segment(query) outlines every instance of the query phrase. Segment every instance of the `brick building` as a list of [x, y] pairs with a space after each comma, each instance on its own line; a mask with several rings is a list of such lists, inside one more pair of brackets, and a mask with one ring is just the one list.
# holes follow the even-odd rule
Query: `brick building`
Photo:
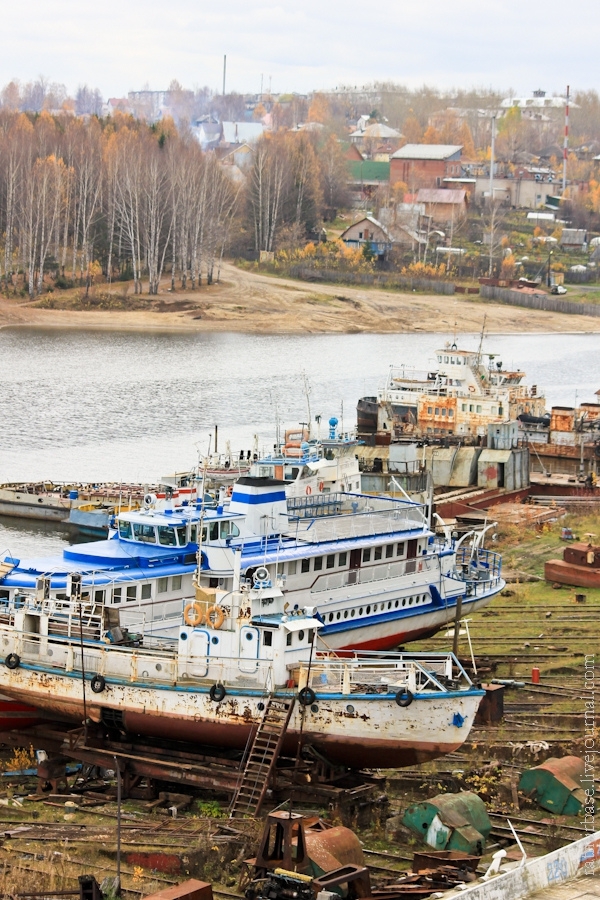
[[443, 187], [443, 178], [461, 176], [461, 161], [462, 145], [424, 144], [408, 144], [395, 152], [390, 159], [390, 183], [393, 185], [399, 182], [405, 182], [411, 191], [420, 188], [432, 188]]

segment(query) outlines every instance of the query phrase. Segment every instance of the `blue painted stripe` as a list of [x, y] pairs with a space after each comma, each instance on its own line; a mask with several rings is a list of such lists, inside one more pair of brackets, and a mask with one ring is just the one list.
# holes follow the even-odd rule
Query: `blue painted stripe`
[[[376, 614], [359, 617], [336, 620], [331, 622], [327, 621], [318, 632], [324, 635], [354, 630], [379, 624], [402, 620], [411, 617], [419, 616], [438, 611], [441, 607], [451, 609], [456, 606], [456, 599], [449, 599], [445, 603], [440, 597], [441, 603], [432, 603], [402, 607]], [[480, 595], [469, 599], [463, 598], [462, 608], [465, 612], [471, 604], [482, 600], [485, 595]], [[320, 608], [320, 613], [325, 620], [328, 615], [325, 608]], [[494, 596], [498, 591], [490, 592], [490, 596]]]
[[[212, 685], [200, 685], [187, 687], [180, 685], [166, 684], [151, 684], [147, 682], [136, 682], [125, 679], [106, 678], [106, 686], [127, 687], [141, 688], [151, 690], [163, 690], [171, 692], [209, 694]], [[388, 701], [396, 696], [396, 691], [378, 694], [360, 694], [356, 693], [344, 694], [337, 692], [324, 692], [315, 687], [315, 692], [319, 700], [355, 700]], [[428, 700], [452, 697], [456, 699], [469, 696], [485, 696], [484, 690], [473, 687], [462, 691], [442, 692], [422, 692], [414, 695], [414, 700]], [[51, 674], [55, 676], [66, 677], [81, 681], [81, 672], [68, 672], [44, 666], [21, 663], [20, 668], [28, 671]], [[226, 687], [227, 695], [264, 698], [265, 691], [237, 687], [233, 690]], [[275, 689], [274, 696], [291, 697], [296, 694], [296, 690]], [[86, 673], [86, 682], [91, 681], [95, 673]]]
[[232, 502], [237, 502], [244, 503], [248, 505], [257, 505], [282, 501], [286, 502], [286, 497], [285, 490], [259, 494], [248, 494], [235, 489], [235, 486], [231, 499]]

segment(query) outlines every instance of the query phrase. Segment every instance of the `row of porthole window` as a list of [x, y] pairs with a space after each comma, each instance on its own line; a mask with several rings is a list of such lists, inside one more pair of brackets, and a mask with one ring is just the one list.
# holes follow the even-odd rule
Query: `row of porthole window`
[[421, 594], [400, 600], [390, 601], [378, 604], [368, 605], [364, 608], [348, 610], [344, 610], [343, 615], [341, 611], [335, 613], [329, 613], [327, 618], [330, 623], [335, 619], [339, 621], [342, 617], [345, 619], [349, 618], [354, 618], [357, 613], [360, 617], [364, 614], [369, 615], [373, 612], [381, 611], [382, 612], [388, 610], [419, 605], [425, 603], [430, 599], [428, 594]]

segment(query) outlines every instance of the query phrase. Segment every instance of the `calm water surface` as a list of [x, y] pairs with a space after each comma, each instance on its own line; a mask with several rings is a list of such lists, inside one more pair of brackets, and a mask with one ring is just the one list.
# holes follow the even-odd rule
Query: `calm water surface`
[[[357, 399], [383, 386], [390, 364], [428, 368], [436, 350], [453, 337], [439, 334], [263, 336], [232, 334], [202, 334], [4, 329], [0, 333], [2, 438], [0, 442], [0, 482], [43, 478], [61, 480], [154, 481], [163, 474], [194, 466], [199, 452], [206, 453], [215, 424], [219, 424], [219, 450], [229, 439], [232, 450], [251, 449], [255, 433], [263, 450], [273, 445], [277, 417], [285, 428], [307, 419], [304, 378], [310, 387], [311, 415], [322, 414], [324, 424], [332, 414], [342, 418], [347, 429], [354, 426]], [[551, 404], [573, 405], [577, 401], [594, 400], [594, 392], [600, 388], [600, 335], [495, 335], [485, 340], [484, 351], [498, 353], [506, 366], [522, 368]], [[476, 349], [479, 338], [476, 334], [457, 336], [458, 347]], [[0, 523], [0, 551], [16, 533], [6, 533], [6, 520]], [[35, 532], [35, 546], [51, 549], [41, 533]]]

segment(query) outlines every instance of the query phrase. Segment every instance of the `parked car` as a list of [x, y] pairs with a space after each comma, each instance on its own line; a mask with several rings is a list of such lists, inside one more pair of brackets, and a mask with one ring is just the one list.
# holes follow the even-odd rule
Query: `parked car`
[[562, 285], [556, 284], [551, 287], [551, 294], [558, 295], [563, 295], [567, 293], [567, 289]]

